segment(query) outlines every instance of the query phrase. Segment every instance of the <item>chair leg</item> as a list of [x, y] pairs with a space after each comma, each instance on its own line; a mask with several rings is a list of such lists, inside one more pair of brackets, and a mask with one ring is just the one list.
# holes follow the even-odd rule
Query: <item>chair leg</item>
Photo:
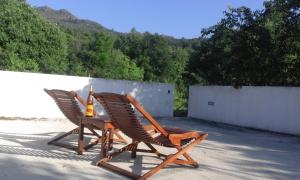
[[186, 153], [183, 154], [183, 156], [190, 162], [190, 166], [191, 164], [194, 168], [198, 168], [199, 166], [199, 164]]
[[84, 151], [86, 151], [96, 145], [100, 143], [98, 142], [101, 142], [101, 138], [96, 138], [98, 139], [94, 141], [85, 146], [84, 147]]
[[59, 142], [58, 141], [72, 134], [78, 134], [79, 136], [80, 127], [78, 127], [74, 129], [54, 139], [48, 142], [49, 145], [54, 145], [65, 148], [73, 150], [78, 151], [78, 149], [79, 147], [68, 144], [63, 143]]
[[127, 144], [128, 142], [120, 135], [119, 130], [113, 130], [113, 134], [117, 136], [117, 139], [114, 139], [114, 141], [123, 143]]
[[110, 155], [100, 159], [96, 164], [96, 165], [100, 165], [98, 164], [102, 162], [106, 162], [108, 161], [114, 157], [126, 151], [131, 151], [133, 148], [134, 150], [135, 144], [131, 143], [132, 144], [129, 144], [118, 150], [110, 154]]
[[[109, 139], [110, 137], [109, 143], [110, 147], [107, 149], [110, 150], [112, 149], [112, 145], [114, 141], [123, 143], [127, 144], [127, 141], [119, 134], [119, 130], [109, 130], [113, 133], [109, 133]], [[87, 150], [100, 142], [101, 142], [101, 140], [102, 136], [97, 133], [92, 127], [86, 126], [85, 127], [89, 129], [92, 133], [91, 135], [94, 135], [98, 137], [98, 139], [88, 145], [83, 148], [86, 150]], [[113, 135], [116, 135], [117, 137], [117, 139], [113, 139]]]
[[108, 131], [109, 135], [108, 133], [108, 138], [107, 142], [108, 142], [107, 146], [107, 150], [110, 151], [113, 149], [113, 141], [114, 141], [113, 137], [114, 133], [113, 135], [113, 131], [114, 130], [110, 129]]
[[55, 144], [53, 143], [71, 134], [75, 134], [73, 133], [78, 131], [78, 128], [76, 128], [72, 130], [54, 139], [48, 142], [48, 144]]
[[[98, 144], [101, 140], [101, 136], [93, 129], [91, 128], [93, 127], [86, 126], [84, 127], [88, 129], [93, 133], [87, 135], [93, 135], [97, 137], [97, 139], [89, 144], [85, 146], [84, 145], [84, 149], [85, 151], [89, 149]], [[88, 133], [83, 133], [83, 135], [85, 135]]]
[[117, 151], [114, 152], [108, 156], [105, 157], [99, 160], [96, 164], [98, 166], [100, 166], [117, 173], [131, 178], [134, 179], [139, 179], [141, 176], [130, 172], [128, 171], [111, 164], [110, 164], [106, 162], [110, 160], [114, 157], [126, 151], [130, 151], [134, 149], [136, 147], [136, 143], [131, 143], [122, 148]]
[[77, 147], [72, 145], [59, 142], [58, 141], [72, 134], [77, 134], [79, 129], [80, 128], [76, 128], [72, 130], [52, 140], [47, 143], [49, 145], [53, 145], [65, 148], [72, 150], [75, 150], [76, 152], [77, 148]]
[[126, 170], [123, 169], [111, 164], [104, 162], [102, 162], [97, 165], [105, 168], [109, 170], [119, 174], [122, 175], [123, 175], [132, 179], [137, 179], [141, 178], [141, 176], [130, 172]]
[[162, 157], [167, 157], [167, 155], [160, 153], [154, 146], [149, 143], [145, 143], [151, 150], [151, 152], [156, 154], [159, 158]]
[[101, 158], [105, 158], [107, 155], [109, 140], [109, 131], [106, 129], [102, 129], [102, 133], [101, 144], [101, 152], [100, 156]]
[[132, 144], [134, 144], [134, 146], [131, 152], [131, 158], [136, 158], [137, 149], [138, 145], [138, 142], [134, 140], [132, 140]]
[[94, 135], [98, 137], [99, 138], [101, 138], [101, 136], [93, 129], [89, 127], [87, 127], [92, 133]]
[[[52, 140], [47, 143], [50, 145], [54, 145], [77, 151], [77, 152], [79, 155], [83, 154], [83, 152], [89, 149], [95, 145], [96, 145], [101, 141], [101, 137], [96, 131], [92, 129], [92, 127], [82, 125], [81, 127], [79, 124], [79, 127], [75, 128], [72, 130]], [[59, 142], [58, 141], [72, 134], [78, 134], [78, 146], [74, 146], [72, 145]], [[97, 140], [94, 141], [84, 146], [84, 135], [93, 135], [97, 137]], [[84, 128], [88, 128], [91, 132], [92, 133], [86, 133], [84, 132]]]
[[143, 175], [140, 179], [141, 180], [142, 180], [146, 179], [154, 174], [166, 166], [167, 166], [167, 164], [174, 162], [177, 158], [185, 153], [190, 149], [196, 145], [205, 138], [199, 137], [201, 138], [198, 138], [188, 145], [176, 153], [167, 157], [163, 162], [154, 168]]
[[79, 131], [78, 146], [78, 154], [81, 155], [83, 154], [84, 148], [84, 141], [83, 143], [84, 137], [84, 126], [81, 122], [79, 126]]
[[[186, 164], [191, 165], [195, 168], [198, 168], [199, 166], [197, 162], [193, 159], [186, 153], [181, 154], [183, 155], [186, 160], [178, 159], [173, 162], [176, 164]], [[182, 147], [178, 146], [176, 146], [176, 149], [179, 151], [183, 150], [182, 149]]]
[[[156, 173], [163, 168], [172, 163], [183, 165], [191, 165], [195, 166], [194, 162], [195, 162], [187, 153], [187, 151], [191, 149], [193, 147], [198, 144], [204, 139], [205, 139], [207, 135], [204, 135], [194, 140], [194, 141], [183, 148], [180, 147], [176, 147], [178, 151], [177, 153], [166, 156], [167, 155], [162, 154], [155, 149], [151, 144], [146, 143], [146, 145], [152, 150], [140, 150], [136, 147], [139, 142], [134, 142], [122, 148], [108, 156], [99, 160], [97, 163], [97, 166], [101, 166], [115, 172], [126, 176], [135, 179], [143, 180], [148, 178]], [[114, 157], [126, 151], [149, 152], [157, 154], [166, 157], [161, 164], [158, 165], [143, 175], [142, 176], [135, 174], [123, 169], [116, 166], [108, 163], [108, 161], [112, 159]], [[178, 159], [182, 154], [187, 160]]]

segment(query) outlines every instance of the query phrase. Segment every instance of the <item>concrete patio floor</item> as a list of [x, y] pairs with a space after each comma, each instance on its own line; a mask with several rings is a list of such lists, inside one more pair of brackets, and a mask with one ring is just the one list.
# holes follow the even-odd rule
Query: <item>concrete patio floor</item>
[[[149, 179], [186, 179], [190, 180], [211, 179], [300, 179], [300, 137], [296, 137], [277, 134], [221, 125], [210, 123], [204, 121], [186, 118], [163, 119], [158, 120], [160, 123], [169, 126], [178, 127], [192, 130], [205, 131], [209, 132], [209, 138], [190, 151], [191, 156], [201, 164], [197, 169], [173, 165], [163, 169]], [[70, 150], [50, 145], [46, 145], [48, 141], [57, 135], [72, 129], [73, 125], [66, 120], [44, 119], [46, 120], [0, 120], [0, 179], [5, 180], [24, 179], [22, 180], [61, 179], [126, 179], [122, 176], [120, 176], [95, 165], [99, 157], [99, 146], [96, 146], [81, 156]], [[128, 153], [117, 158], [113, 163], [138, 173], [145, 172], [162, 161], [152, 156], [138, 154], [137, 159], [131, 159]], [[163, 148], [158, 148], [164, 152], [169, 151], [169, 149]], [[71, 137], [74, 143], [76, 142], [76, 137]], [[117, 148], [123, 145], [113, 145]]]

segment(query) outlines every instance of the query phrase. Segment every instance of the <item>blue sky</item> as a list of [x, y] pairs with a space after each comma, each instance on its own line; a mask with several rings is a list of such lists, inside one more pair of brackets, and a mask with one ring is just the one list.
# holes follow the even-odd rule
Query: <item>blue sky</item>
[[200, 36], [200, 32], [202, 28], [206, 28], [215, 24], [223, 17], [223, 11], [229, 7], [227, 6], [235, 7], [246, 6], [252, 9], [263, 9], [263, 0], [183, 0], [27, 0], [28, 3], [34, 6], [48, 6], [55, 9], [66, 9], [79, 18], [92, 20], [97, 22], [110, 29], [113, 29], [120, 32], [129, 32], [134, 27], [141, 32], [145, 32], [145, 31], [173, 36], [179, 38], [194, 38]]

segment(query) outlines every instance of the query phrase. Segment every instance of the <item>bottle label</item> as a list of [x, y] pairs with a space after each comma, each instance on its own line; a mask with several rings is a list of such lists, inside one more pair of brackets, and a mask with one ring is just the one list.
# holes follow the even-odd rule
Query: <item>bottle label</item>
[[94, 113], [94, 109], [93, 104], [88, 104], [86, 110], [86, 116], [91, 117], [93, 117]]

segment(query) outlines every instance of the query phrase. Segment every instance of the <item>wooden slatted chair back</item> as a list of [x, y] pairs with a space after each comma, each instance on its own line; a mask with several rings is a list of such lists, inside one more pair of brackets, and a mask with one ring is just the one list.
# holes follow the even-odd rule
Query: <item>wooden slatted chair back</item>
[[53, 89], [52, 90], [44, 89], [44, 90], [48, 95], [52, 97], [63, 114], [73, 123], [77, 125], [79, 124], [80, 120], [80, 119], [83, 115], [78, 103], [74, 96], [71, 92], [63, 90]]
[[127, 98], [130, 102], [144, 117], [154, 126], [157, 131], [158, 131], [166, 137], [168, 137], [169, 134], [168, 133], [163, 127], [161, 127], [159, 123], [144, 109], [132, 96], [128, 95], [126, 95]]
[[113, 93], [94, 93], [93, 95], [97, 101], [99, 101], [102, 105], [112, 120], [115, 125], [124, 133], [131, 138], [136, 141], [139, 141], [151, 143], [157, 143], [144, 129], [134, 111], [128, 98], [124, 95], [117, 94]]

